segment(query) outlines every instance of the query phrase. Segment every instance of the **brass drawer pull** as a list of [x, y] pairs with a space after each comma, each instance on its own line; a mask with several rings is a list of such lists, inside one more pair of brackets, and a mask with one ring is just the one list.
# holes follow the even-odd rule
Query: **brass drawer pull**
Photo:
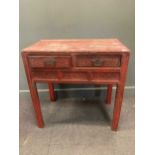
[[56, 62], [54, 58], [52, 58], [48, 60], [44, 63], [47, 65], [54, 66], [56, 65]]
[[103, 60], [99, 58], [93, 58], [92, 61], [92, 63], [94, 67], [98, 67], [102, 66], [103, 62]]

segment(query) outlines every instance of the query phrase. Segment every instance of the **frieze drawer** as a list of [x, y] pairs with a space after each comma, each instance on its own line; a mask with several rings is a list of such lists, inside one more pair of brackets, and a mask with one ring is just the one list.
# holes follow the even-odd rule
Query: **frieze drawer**
[[69, 56], [29, 56], [29, 62], [31, 67], [34, 68], [70, 68], [71, 66], [71, 57]]
[[113, 55], [80, 55], [76, 56], [76, 66], [79, 67], [120, 67], [121, 61], [121, 57], [116, 55], [117, 56]]

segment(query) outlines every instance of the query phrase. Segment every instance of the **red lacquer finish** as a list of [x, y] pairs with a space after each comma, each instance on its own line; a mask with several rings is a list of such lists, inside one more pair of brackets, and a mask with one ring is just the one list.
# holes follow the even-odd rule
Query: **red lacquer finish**
[[110, 83], [107, 87], [107, 91], [106, 104], [111, 104], [112, 96], [112, 85]]
[[36, 84], [36, 82], [41, 82], [48, 83], [51, 101], [55, 101], [57, 99], [55, 98], [53, 83], [60, 84], [62, 83], [67, 84], [92, 84], [97, 85], [106, 84], [108, 88], [107, 91], [106, 103], [109, 104], [111, 103], [112, 93], [112, 86], [115, 85], [117, 86], [116, 93], [113, 117], [111, 129], [115, 131], [117, 130], [123, 98], [124, 89], [127, 70], [129, 57], [129, 49], [125, 46], [117, 39], [84, 39], [80, 40], [76, 39], [71, 40], [42, 40], [31, 46], [27, 48], [23, 49], [22, 54], [23, 61], [31, 95], [38, 126], [39, 127], [43, 127], [44, 125], [40, 105]]
[[56, 101], [56, 97], [54, 91], [54, 87], [52, 83], [48, 83], [49, 90], [50, 98], [51, 101]]
[[37, 90], [36, 84], [32, 79], [32, 77], [29, 65], [28, 63], [27, 54], [22, 53], [22, 56], [25, 69], [26, 74], [29, 87], [31, 96], [34, 109], [35, 113], [38, 126], [38, 127], [43, 128], [44, 126], [43, 118], [42, 116], [40, 104], [39, 98]]

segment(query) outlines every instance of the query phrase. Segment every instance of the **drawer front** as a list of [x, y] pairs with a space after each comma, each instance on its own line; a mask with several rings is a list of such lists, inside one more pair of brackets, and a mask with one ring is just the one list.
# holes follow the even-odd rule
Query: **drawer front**
[[68, 83], [76, 81], [77, 82], [91, 82], [89, 83], [93, 82], [98, 81], [96, 82], [110, 81], [114, 80], [115, 81], [119, 81], [120, 75], [120, 73], [118, 72], [114, 73], [110, 73], [104, 72], [106, 73], [100, 72], [82, 72], [66, 71], [62, 71], [58, 70], [60, 71], [41, 72], [33, 72], [33, 77], [36, 78], [43, 79], [45, 80], [50, 79], [54, 81], [60, 81], [60, 82], [64, 81], [68, 81]]
[[29, 62], [31, 67], [34, 68], [70, 68], [71, 66], [71, 57], [69, 56], [29, 56]]
[[121, 57], [119, 55], [113, 56], [115, 55], [97, 55], [99, 56], [95, 55], [77, 55], [76, 58], [76, 66], [79, 67], [120, 67], [120, 63]]

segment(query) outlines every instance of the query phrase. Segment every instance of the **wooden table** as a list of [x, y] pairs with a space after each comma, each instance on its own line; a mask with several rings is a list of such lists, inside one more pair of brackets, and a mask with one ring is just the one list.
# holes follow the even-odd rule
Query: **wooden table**
[[84, 39], [80, 40], [76, 39], [72, 39], [70, 40], [42, 40], [36, 43], [29, 47], [22, 50], [22, 56], [28, 83], [31, 95], [35, 113], [38, 127], [42, 128], [44, 125], [36, 84], [38, 82], [43, 82], [48, 83], [50, 95], [52, 101], [56, 100], [54, 93], [54, 89], [53, 85], [54, 83], [63, 84], [61, 83], [70, 84], [92, 84], [97, 85], [102, 84], [106, 84], [108, 88], [107, 91], [107, 96], [106, 103], [111, 104], [112, 86], [116, 84], [116, 92], [115, 103], [113, 113], [113, 118], [111, 128], [116, 131], [118, 126], [123, 98], [123, 95], [127, 70], [128, 66], [129, 54], [129, 49], [125, 46], [117, 39]]

